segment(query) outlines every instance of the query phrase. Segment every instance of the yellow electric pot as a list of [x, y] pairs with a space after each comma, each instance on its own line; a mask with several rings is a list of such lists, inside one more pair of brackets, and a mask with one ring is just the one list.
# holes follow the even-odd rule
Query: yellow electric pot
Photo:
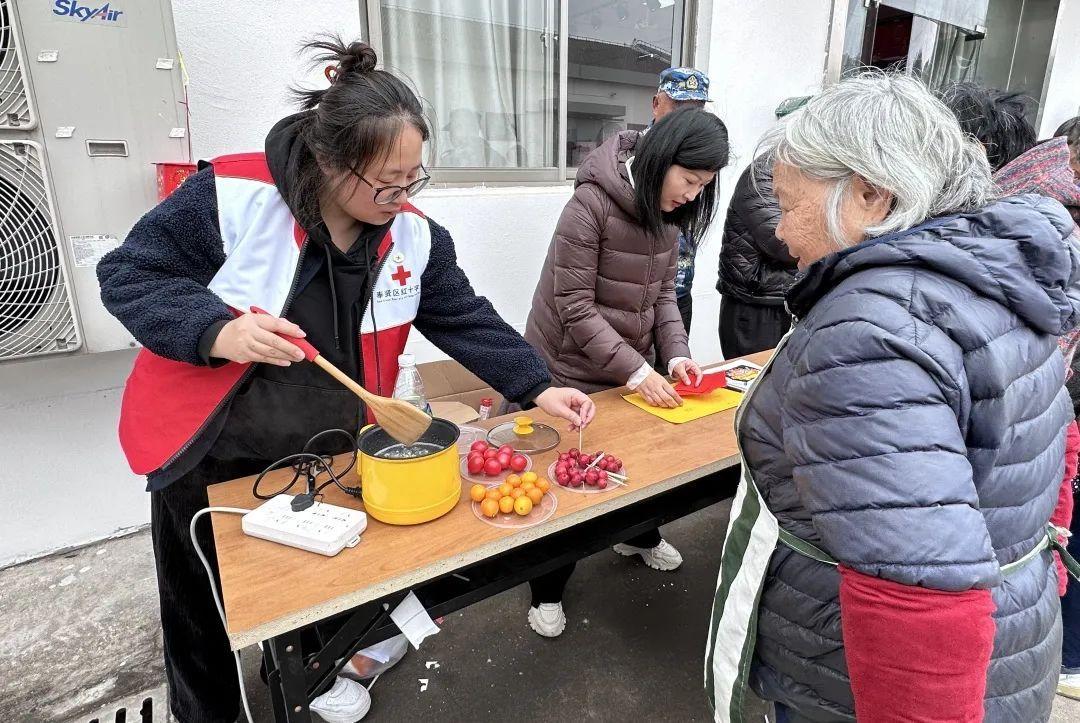
[[438, 449], [427, 456], [403, 459], [389, 459], [378, 455], [380, 451], [393, 447], [397, 443], [380, 426], [368, 426], [363, 429], [358, 438], [359, 459], [358, 464], [365, 510], [372, 517], [384, 523], [400, 525], [418, 524], [435, 519], [449, 512], [457, 503], [461, 493], [460, 460], [457, 448], [457, 441], [460, 433], [458, 427], [449, 421], [436, 418], [417, 445], [430, 445]]

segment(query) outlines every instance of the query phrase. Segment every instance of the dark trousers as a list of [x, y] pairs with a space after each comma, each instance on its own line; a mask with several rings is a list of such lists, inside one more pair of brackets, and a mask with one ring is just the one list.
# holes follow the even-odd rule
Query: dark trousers
[[683, 322], [686, 332], [689, 336], [691, 328], [693, 301], [692, 295], [688, 293], [682, 296], [677, 298], [677, 303]]
[[751, 304], [728, 297], [722, 297], [720, 308], [719, 332], [721, 347], [725, 358], [730, 359], [774, 348], [779, 341], [790, 329], [792, 321], [784, 306], [771, 306]]
[[[532, 595], [531, 607], [536, 607], [542, 603], [557, 603], [562, 601], [565, 588], [575, 568], [576, 562], [537, 577], [529, 582]], [[650, 549], [658, 545], [662, 539], [658, 527], [633, 538], [626, 540], [626, 544], [636, 547]]]
[[[691, 325], [693, 303], [691, 294], [687, 294], [677, 298], [677, 303], [686, 332], [689, 336]], [[657, 343], [654, 347], [655, 351], [655, 358], [653, 367], [657, 372], [663, 376], [668, 376], [668, 370], [666, 366], [666, 362], [663, 358], [660, 347]]]
[[[1066, 594], [1061, 600], [1061, 609], [1063, 629], [1062, 666], [1064, 671], [1070, 673], [1080, 673], [1080, 582], [1070, 577], [1068, 583]], [[1070, 527], [1073, 534], [1069, 539], [1067, 549], [1075, 557], [1080, 559], [1080, 509], [1074, 512]]]
[[[235, 663], [223, 625], [213, 601], [206, 573], [196, 554], [189, 535], [189, 523], [197, 511], [208, 506], [205, 478], [193, 472], [164, 489], [151, 494], [151, 528], [156, 564], [163, 635], [165, 666], [172, 712], [180, 723], [234, 723], [240, 710], [239, 688]], [[197, 530], [199, 543], [216, 575], [217, 563], [210, 520], [200, 518]]]

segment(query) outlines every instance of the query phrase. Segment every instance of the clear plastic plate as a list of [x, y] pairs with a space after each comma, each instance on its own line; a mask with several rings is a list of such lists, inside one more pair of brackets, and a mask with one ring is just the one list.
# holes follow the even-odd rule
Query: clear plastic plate
[[474, 501], [470, 502], [474, 515], [482, 521], [490, 525], [501, 528], [511, 528], [520, 529], [527, 528], [546, 521], [551, 518], [557, 508], [557, 498], [550, 490], [543, 495], [540, 505], [535, 505], [529, 515], [522, 516], [514, 512], [506, 514], [501, 512], [493, 518], [485, 517], [480, 509], [480, 503]]
[[[575, 487], [571, 485], [565, 487], [559, 484], [555, 472], [558, 461], [551, 463], [547, 471], [547, 478], [550, 482], [553, 489], [557, 487], [562, 490], [580, 494], [597, 494], [606, 492], [620, 488], [621, 485], [609, 477], [607, 487], [603, 489], [593, 486], [585, 485], [581, 487]], [[625, 466], [619, 473], [624, 476], [628, 476]]]
[[478, 441], [486, 441], [487, 435], [487, 430], [471, 426], [462, 426], [458, 428], [460, 434], [458, 439], [457, 446], [459, 455], [466, 456], [469, 452], [472, 444]]
[[482, 473], [473, 475], [469, 473], [467, 456], [461, 458], [459, 468], [462, 479], [472, 482], [482, 484], [489, 486], [500, 484], [511, 474], [522, 474], [531, 470], [533, 466], [533, 459], [526, 454], [522, 454], [527, 458], [527, 464], [524, 470], [520, 473], [516, 473], [511, 469], [507, 469], [500, 474], [495, 476], [488, 476]]

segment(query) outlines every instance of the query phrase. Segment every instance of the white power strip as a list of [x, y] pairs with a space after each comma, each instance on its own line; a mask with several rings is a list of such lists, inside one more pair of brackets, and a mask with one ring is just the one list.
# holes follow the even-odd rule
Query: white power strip
[[360, 536], [366, 528], [368, 518], [364, 512], [316, 501], [312, 506], [298, 513], [291, 509], [292, 496], [281, 494], [272, 498], [259, 507], [243, 516], [242, 529], [248, 535], [332, 557], [346, 547], [352, 547], [359, 543]]

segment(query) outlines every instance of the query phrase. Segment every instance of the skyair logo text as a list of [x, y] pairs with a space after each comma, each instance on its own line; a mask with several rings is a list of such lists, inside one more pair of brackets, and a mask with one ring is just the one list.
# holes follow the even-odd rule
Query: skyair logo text
[[89, 5], [80, 5], [77, 0], [55, 0], [53, 14], [62, 18], [76, 20], [80, 22], [95, 21], [113, 24], [118, 23], [120, 17], [125, 11], [112, 9], [111, 3], [107, 2], [96, 8]]

